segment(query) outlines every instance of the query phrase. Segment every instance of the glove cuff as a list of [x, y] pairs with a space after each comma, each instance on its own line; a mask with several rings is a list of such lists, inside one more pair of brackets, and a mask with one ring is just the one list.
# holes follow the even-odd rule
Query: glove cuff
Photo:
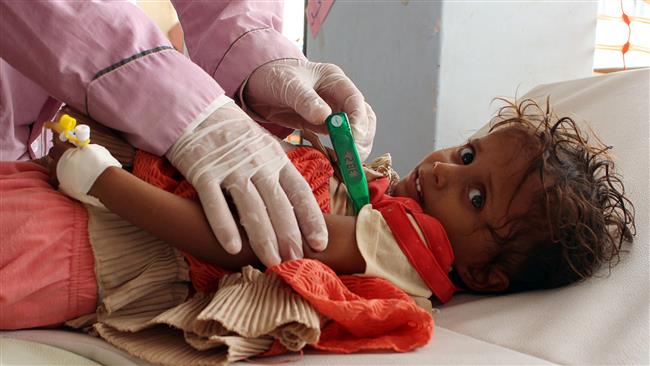
[[56, 170], [59, 183], [59, 189], [67, 195], [82, 202], [96, 207], [105, 208], [103, 204], [96, 198], [88, 195], [87, 194], [98, 177], [109, 167], [113, 166], [121, 168], [122, 166], [110, 153], [107, 149], [102, 146], [94, 144], [90, 144], [82, 148], [76, 148], [67, 150], [61, 157], [57, 164]]
[[[245, 89], [251, 76], [256, 71], [261, 67], [273, 62], [285, 60], [291, 60], [302, 61], [301, 59], [293, 57], [288, 57], [284, 58], [271, 60], [267, 62], [262, 64], [256, 68], [251, 73], [243, 82], [239, 89], [237, 90], [236, 95], [240, 104], [241, 109], [251, 117], [255, 121], [260, 124], [271, 124], [273, 123], [267, 120], [252, 109], [246, 102]], [[287, 128], [288, 131], [292, 129]]]
[[170, 148], [165, 155], [172, 164], [176, 161], [179, 153], [186, 144], [189, 136], [191, 136], [195, 129], [200, 125], [211, 115], [218, 109], [230, 102], [235, 102], [230, 98], [224, 94], [216, 98], [212, 103], [211, 103], [188, 125], [180, 136]]

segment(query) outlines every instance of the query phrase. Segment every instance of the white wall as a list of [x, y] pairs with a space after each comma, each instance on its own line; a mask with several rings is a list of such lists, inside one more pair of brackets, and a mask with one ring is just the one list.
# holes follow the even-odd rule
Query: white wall
[[340, 65], [362, 91], [378, 115], [378, 127], [372, 157], [390, 151], [399, 174], [406, 174], [426, 154], [434, 148], [459, 144], [491, 116], [490, 100], [496, 96], [512, 96], [517, 92], [520, 96], [536, 84], [589, 76], [592, 66], [597, 7], [597, 2], [491, 2], [481, 1], [453, 2], [394, 0], [380, 1], [336, 0], [316, 39], [307, 33], [307, 56], [314, 61], [331, 62]]
[[323, 26], [315, 39], [308, 33], [306, 37], [308, 58], [313, 61], [331, 62], [339, 65], [356, 84], [373, 108], [378, 118], [377, 133], [371, 157], [389, 151], [393, 158], [393, 163], [401, 174], [408, 172], [418, 159], [430, 151], [433, 145], [435, 86], [438, 81], [437, 66], [439, 51], [439, 38], [436, 25], [440, 20], [441, 2], [413, 2], [406, 5], [399, 1], [356, 1], [336, 0]]
[[590, 76], [592, 72], [597, 6], [595, 2], [527, 2], [445, 2], [442, 11], [443, 15], [439, 85], [439, 97], [437, 101], [436, 148], [457, 145], [488, 120], [495, 108], [489, 104], [494, 97], [522, 95], [536, 85], [565, 80]]

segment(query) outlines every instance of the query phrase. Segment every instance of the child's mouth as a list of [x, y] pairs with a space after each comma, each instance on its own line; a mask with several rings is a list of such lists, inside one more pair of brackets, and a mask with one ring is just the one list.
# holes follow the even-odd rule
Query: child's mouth
[[419, 170], [420, 169], [417, 169], [414, 171], [415, 175], [415, 179], [414, 179], [417, 197], [417, 201], [421, 204], [423, 203], [423, 198], [420, 181]]

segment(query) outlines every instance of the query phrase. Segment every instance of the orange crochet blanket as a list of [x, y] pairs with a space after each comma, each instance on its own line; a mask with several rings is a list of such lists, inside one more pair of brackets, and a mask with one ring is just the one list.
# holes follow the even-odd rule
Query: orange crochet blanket
[[[337, 276], [329, 267], [318, 261], [303, 259], [286, 262], [266, 270], [280, 276], [290, 287], [304, 298], [322, 315], [329, 320], [322, 326], [320, 340], [311, 347], [320, 350], [343, 353], [349, 353], [367, 350], [391, 350], [404, 353], [427, 344], [433, 334], [433, 320], [430, 314], [415, 304], [412, 298], [388, 281], [378, 278], [362, 276]], [[197, 192], [166, 160], [138, 150], [134, 162], [134, 174], [149, 183], [186, 198], [198, 200]], [[329, 160], [322, 154], [314, 149], [300, 148], [289, 153], [288, 157], [309, 183], [323, 212], [329, 212], [329, 178], [334, 174]], [[194, 288], [201, 293], [215, 291], [219, 278], [228, 272], [186, 254], [186, 258], [190, 266], [190, 275]], [[265, 355], [281, 354], [286, 351], [277, 341]]]

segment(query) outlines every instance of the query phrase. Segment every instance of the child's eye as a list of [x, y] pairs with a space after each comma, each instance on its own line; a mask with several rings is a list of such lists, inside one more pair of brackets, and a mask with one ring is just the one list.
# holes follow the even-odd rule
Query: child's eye
[[471, 203], [475, 208], [480, 209], [483, 207], [484, 203], [484, 197], [482, 193], [479, 189], [474, 188], [469, 190], [469, 199]]
[[467, 147], [462, 148], [460, 152], [460, 158], [462, 162], [464, 165], [468, 165], [473, 162], [474, 158], [474, 150], [471, 146], [467, 146]]

